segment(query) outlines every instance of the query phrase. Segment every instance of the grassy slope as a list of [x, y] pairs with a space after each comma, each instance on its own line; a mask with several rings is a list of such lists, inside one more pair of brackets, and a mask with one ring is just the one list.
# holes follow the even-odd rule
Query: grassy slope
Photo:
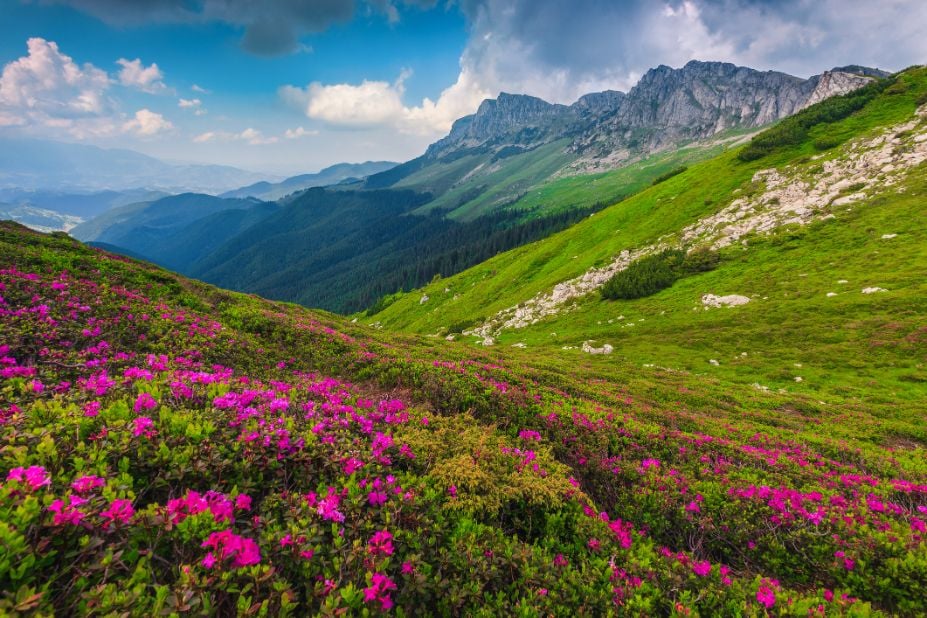
[[[604, 367], [624, 360], [703, 372], [728, 380], [838, 395], [852, 394], [881, 399], [922, 397], [924, 376], [919, 317], [925, 314], [922, 274], [926, 261], [922, 206], [926, 190], [924, 167], [910, 176], [906, 195], [891, 193], [830, 223], [816, 226], [794, 239], [756, 244], [750, 251], [728, 250], [724, 265], [717, 271], [686, 280], [651, 298], [621, 303], [600, 301], [595, 294], [584, 299], [578, 310], [522, 331], [506, 331], [500, 343], [525, 342], [535, 355], [546, 355], [554, 362], [575, 362], [580, 353], [559, 349], [593, 338], [617, 345], [617, 355], [589, 361]], [[724, 154], [610, 208], [551, 238], [505, 253], [481, 265], [422, 289], [431, 299], [419, 305], [420, 293], [409, 294], [367, 321], [378, 321], [386, 328], [427, 333], [494, 314], [608, 260], [622, 250], [645, 245], [727, 205], [736, 189], [747, 189], [755, 171], [792, 162], [817, 153], [811, 142], [822, 132], [848, 139], [909, 118], [927, 87], [925, 70], [916, 70], [901, 77], [911, 88], [902, 94], [884, 94], [860, 112], [836, 124], [815, 129], [806, 142], [750, 164], [738, 161], [734, 152]], [[700, 295], [708, 292], [752, 294], [769, 297], [734, 311], [695, 311]], [[889, 294], [862, 296], [858, 291], [871, 284], [890, 289]], [[891, 242], [879, 239], [882, 233], [899, 233]], [[850, 293], [827, 299], [828, 291]], [[632, 328], [621, 324], [644, 318]], [[721, 361], [718, 367], [708, 365], [709, 358]], [[824, 156], [840, 156], [838, 147]]]
[[[870, 474], [879, 479], [878, 497], [896, 499], [888, 479], [927, 480], [921, 444], [927, 442], [923, 416], [902, 408], [875, 411], [847, 402], [827, 406], [806, 395], [767, 393], [731, 386], [714, 378], [667, 371], [649, 372], [619, 361], [605, 368], [583, 357], [568, 366], [527, 350], [473, 347], [372, 330], [325, 313], [220, 290], [148, 266], [99, 254], [62, 236], [42, 236], [4, 223], [0, 228], [0, 256], [46, 281], [65, 280], [77, 296], [81, 279], [103, 281], [96, 295], [105, 307], [140, 313], [120, 292], [122, 285], [162, 304], [145, 328], [145, 342], [125, 327], [106, 331], [114, 350], [166, 351], [187, 349], [185, 325], [173, 326], [173, 315], [194, 312], [224, 325], [220, 337], [199, 347], [207, 364], [217, 362], [262, 379], [292, 380], [292, 371], [319, 371], [356, 382], [360, 393], [372, 398], [402, 396], [420, 414], [433, 418], [431, 429], [395, 431], [420, 454], [419, 482], [438, 489], [424, 494], [414, 516], [387, 520], [401, 552], [412, 553], [424, 576], [400, 580], [398, 559], [384, 567], [401, 584], [394, 601], [409, 609], [422, 602], [454, 614], [484, 607], [484, 612], [529, 615], [569, 612], [579, 615], [660, 615], [692, 609], [705, 615], [764, 615], [755, 600], [765, 577], [776, 578], [777, 607], [797, 616], [823, 602], [824, 588], [859, 597], [887, 611], [922, 611], [925, 545], [911, 540], [905, 520], [891, 521], [889, 532], [909, 540], [900, 544], [870, 525], [842, 528], [838, 518], [821, 532], [815, 527], [769, 528], [765, 506], [730, 499], [727, 489], [753, 484], [844, 494], [829, 474]], [[265, 563], [276, 567], [276, 575], [257, 569], [216, 577], [200, 566], [202, 531], [145, 535], [145, 519], [119, 536], [100, 534], [99, 554], [79, 553], [76, 564], [83, 570], [109, 552], [133, 548], [107, 571], [88, 569], [88, 579], [67, 591], [44, 538], [54, 535], [51, 547], [75, 548], [80, 535], [50, 524], [37, 509], [10, 511], [29, 539], [18, 552], [39, 557], [16, 574], [0, 568], [0, 578], [37, 576], [13, 597], [0, 597], [0, 609], [31, 601], [34, 591], [52, 587], [43, 600], [63, 612], [89, 600], [113, 611], [157, 607], [154, 584], [171, 589], [166, 601], [234, 605], [243, 586], [253, 587], [244, 605], [262, 601], [277, 612], [281, 590], [288, 590], [299, 614], [320, 606], [362, 608], [356, 590], [370, 583], [364, 543], [378, 519], [357, 530], [356, 517], [365, 522], [377, 512], [361, 506], [347, 533], [353, 548], [331, 563], [328, 525], [310, 512], [281, 529], [294, 516], [276, 496], [308, 491], [317, 482], [347, 486], [355, 482], [324, 463], [332, 450], [315, 440], [300, 411], [286, 424], [309, 444], [306, 458], [286, 463], [294, 474], [274, 474], [274, 457], [238, 465], [235, 427], [226, 431], [222, 412], [200, 404], [169, 404], [154, 413], [159, 437], [153, 447], [135, 445], [112, 410], [136, 396], [131, 385], [108, 397], [104, 415], [90, 421], [81, 416], [82, 394], [32, 394], [22, 378], [1, 383], [3, 397], [12, 397], [28, 413], [0, 427], [0, 439], [21, 441], [17, 449], [6, 449], [1, 467], [42, 464], [55, 474], [52, 491], [64, 492], [73, 468], [81, 471], [79, 432], [97, 431], [101, 421], [111, 425], [112, 439], [98, 448], [93, 469], [110, 479], [109, 495], [131, 498], [138, 512], [157, 512], [158, 503], [191, 487], [229, 492], [252, 487], [265, 527], [252, 529], [244, 518], [237, 531], [259, 540]], [[563, 485], [571, 474], [595, 503], [590, 523], [600, 509], [649, 531], [625, 550], [552, 494], [523, 512], [521, 501]], [[545, 483], [529, 485], [505, 463], [483, 463], [501, 439], [513, 442], [522, 428], [542, 431], [542, 443], [514, 442], [540, 452], [551, 474]], [[294, 570], [278, 539], [287, 530], [307, 533], [319, 550], [309, 569]], [[43, 346], [41, 319], [30, 318], [4, 334], [16, 358], [28, 358], [17, 337]], [[156, 545], [164, 563], [134, 572], [131, 596], [114, 595], [139, 558], [135, 549]], [[83, 365], [39, 360], [39, 376], [50, 385]], [[3, 294], [9, 307], [57, 301], [19, 292], [13, 276]], [[624, 570], [648, 583], [626, 589], [623, 604], [613, 605], [613, 586]], [[345, 593], [326, 597], [312, 583], [316, 574], [334, 578]], [[835, 601], [828, 613], [866, 615], [867, 605]], [[198, 448], [194, 423], [209, 423], [214, 448]], [[843, 547], [859, 562], [853, 572], [833, 561], [835, 547]], [[458, 506], [440, 488], [456, 482], [461, 498], [477, 508]], [[167, 447], [184, 465], [150, 466]], [[691, 559], [714, 563], [710, 578], [693, 574]], [[682, 514], [694, 495], [704, 498], [698, 518]], [[718, 562], [732, 565], [733, 585], [720, 583]], [[639, 462], [655, 456], [663, 467], [642, 475]], [[566, 553], [570, 570], [549, 567], [557, 552]], [[507, 495], [504, 509], [489, 509], [484, 501]], [[589, 549], [590, 536], [606, 543], [601, 552]], [[752, 556], [741, 552], [748, 540], [760, 544]], [[865, 518], [880, 517], [865, 506], [854, 506]], [[841, 534], [847, 544], [833, 545], [829, 531]], [[133, 474], [106, 475], [118, 464]], [[285, 371], [273, 369], [280, 358], [288, 359]], [[109, 588], [86, 591], [101, 579]], [[537, 596], [537, 586], [551, 589], [549, 596]], [[434, 539], [428, 547], [415, 545], [420, 538]], [[678, 483], [685, 491], [663, 493]], [[492, 551], [506, 559], [496, 566]]]
[[[449, 210], [451, 219], [470, 220], [501, 207], [528, 211], [532, 215], [553, 213], [572, 208], [612, 202], [644, 189], [658, 176], [673, 169], [712, 157], [723, 151], [723, 146], [717, 142], [694, 144], [676, 151], [659, 153], [612, 171], [551, 179], [555, 174], [576, 158], [564, 152], [569, 140], [559, 140], [528, 152], [492, 162], [490, 154], [470, 155], [451, 162], [431, 165], [399, 182], [395, 186], [435, 193], [438, 197], [415, 211], [419, 215], [435, 209]], [[479, 166], [485, 167], [471, 176], [466, 175]]]

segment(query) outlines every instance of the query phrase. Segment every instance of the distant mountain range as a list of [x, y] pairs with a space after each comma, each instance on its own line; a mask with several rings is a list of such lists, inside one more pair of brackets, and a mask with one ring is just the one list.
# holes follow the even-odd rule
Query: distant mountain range
[[214, 165], [185, 165], [171, 164], [134, 151], [122, 149], [105, 149], [90, 145], [21, 138], [0, 138], [0, 187], [30, 190], [53, 190], [72, 193], [145, 188], [172, 193], [187, 191], [219, 193], [242, 185], [268, 179], [268, 175], [251, 172], [228, 166]]
[[368, 176], [388, 170], [394, 167], [399, 163], [384, 161], [369, 161], [362, 163], [339, 163], [323, 169], [317, 173], [304, 174], [291, 177], [276, 183], [264, 181], [223, 193], [220, 197], [242, 198], [247, 197], [253, 197], [268, 201], [276, 200], [296, 192], [310, 188], [333, 185], [353, 181], [359, 181]]
[[[883, 75], [881, 71], [860, 67], [842, 67], [808, 79], [714, 62], [691, 62], [678, 70], [663, 66], [650, 70], [628, 94], [612, 91], [588, 94], [569, 106], [548, 103], [532, 96], [504, 94], [482, 103], [476, 113], [457, 120], [448, 135], [430, 146], [422, 156], [399, 165], [382, 162], [337, 166], [277, 183], [262, 182], [214, 196], [188, 194], [116, 208], [71, 231], [80, 240], [102, 242], [195, 277], [223, 286], [342, 312], [357, 311], [398, 290], [419, 287], [437, 275], [448, 276], [510, 248], [544, 237], [728, 147], [749, 138], [753, 132], [829, 96], [849, 92]], [[330, 187], [305, 189], [309, 184], [326, 182]], [[337, 184], [369, 173], [365, 180]]]

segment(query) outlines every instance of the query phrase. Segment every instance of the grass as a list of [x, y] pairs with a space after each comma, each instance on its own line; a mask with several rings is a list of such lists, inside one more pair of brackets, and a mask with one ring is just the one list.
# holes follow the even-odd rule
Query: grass
[[[729, 248], [718, 270], [688, 278], [649, 298], [632, 301], [603, 301], [598, 294], [587, 295], [572, 311], [525, 329], [504, 331], [497, 343], [502, 347], [524, 342], [532, 356], [558, 365], [585, 361], [605, 371], [617, 362], [668, 367], [724, 381], [807, 393], [829, 399], [859, 399], [887, 406], [898, 400], [915, 402], [925, 394], [924, 319], [927, 309], [923, 272], [927, 269], [927, 230], [923, 224], [927, 174], [923, 165], [908, 176], [902, 193], [889, 189], [853, 209], [838, 210], [837, 219], [766, 238], [751, 239], [749, 249]], [[927, 90], [927, 70], [915, 69], [899, 76], [900, 92], [884, 93], [854, 114], [837, 122], [812, 128], [802, 143], [784, 147], [758, 161], [741, 162], [735, 150], [698, 164], [550, 238], [506, 253], [421, 291], [431, 299], [420, 305], [421, 293], [410, 293], [366, 322], [378, 321], [383, 328], [427, 334], [511, 307], [609, 260], [620, 251], [644, 246], [726, 206], [736, 195], [757, 190], [751, 181], [756, 170], [792, 164], [809, 169], [842, 154], [840, 147], [821, 153], [813, 143], [825, 134], [846, 140], [910, 118], [918, 96]], [[755, 299], [744, 307], [703, 311], [699, 299], [704, 293], [749, 295]], [[615, 355], [592, 359], [562, 346], [578, 346], [587, 339], [614, 344]], [[887, 293], [862, 295], [859, 290], [870, 285], [889, 289]], [[882, 233], [897, 233], [893, 240], [881, 240]]]

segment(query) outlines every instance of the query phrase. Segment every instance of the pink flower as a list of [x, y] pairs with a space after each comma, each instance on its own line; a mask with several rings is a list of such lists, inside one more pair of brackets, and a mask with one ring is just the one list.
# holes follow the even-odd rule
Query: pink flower
[[711, 571], [711, 563], [708, 561], [702, 561], [700, 562], [694, 562], [692, 565], [692, 570], [696, 575], [701, 577], [705, 577], [709, 575]]
[[364, 466], [364, 462], [356, 458], [352, 457], [343, 462], [343, 471], [345, 475], [350, 475]]
[[239, 494], [235, 499], [235, 509], [242, 510], [246, 511], [251, 509], [252, 503], [252, 499], [249, 495], [245, 494]]
[[60, 499], [56, 499], [49, 505], [48, 510], [56, 514], [53, 519], [54, 525], [61, 525], [66, 524], [75, 525], [79, 525], [86, 515], [75, 507], [86, 501], [76, 496], [71, 496], [68, 504]]
[[368, 552], [374, 556], [380, 555], [389, 556], [393, 554], [394, 550], [392, 543], [393, 535], [384, 529], [375, 533], [371, 538], [368, 544]]
[[686, 512], [700, 513], [701, 511], [699, 504], [695, 501], [690, 501], [685, 508]]
[[71, 486], [74, 491], [78, 493], [85, 493], [98, 487], [102, 487], [105, 483], [104, 479], [93, 475], [85, 475], [72, 482]]
[[588, 541], [587, 546], [593, 551], [597, 551], [601, 548], [601, 543], [598, 539], [594, 538], [593, 538]]
[[401, 567], [401, 574], [408, 575], [414, 573], [415, 569], [411, 562], [405, 560]]
[[255, 541], [235, 534], [229, 530], [214, 532], [202, 543], [202, 547], [211, 549], [219, 555], [219, 559], [223, 561], [230, 560], [232, 568], [238, 568], [258, 564], [261, 559], [259, 547]]
[[371, 577], [371, 585], [364, 589], [364, 602], [368, 603], [376, 601], [380, 603], [382, 611], [392, 609], [393, 603], [389, 593], [392, 590], [396, 590], [396, 585], [387, 575], [379, 573], [374, 573]]
[[207, 569], [211, 569], [216, 563], [216, 558], [212, 552], [208, 552], [204, 557], [202, 561], [202, 565]]
[[758, 602], [768, 609], [772, 608], [775, 605], [776, 599], [774, 591], [770, 584], [769, 580], [764, 579], [761, 583], [756, 594], [756, 598]]
[[569, 562], [564, 556], [563, 554], [557, 554], [553, 560], [553, 565], [557, 567], [563, 567], [568, 566]]
[[382, 491], [372, 491], [368, 493], [368, 500], [371, 505], [375, 506], [379, 506], [383, 504], [387, 501], [387, 494]]
[[101, 407], [101, 403], [97, 401], [92, 401], [85, 404], [83, 408], [83, 412], [85, 417], [96, 417], [99, 413]]
[[17, 467], [10, 470], [7, 476], [7, 481], [15, 481], [21, 484], [26, 484], [32, 492], [42, 487], [50, 485], [50, 477], [43, 466], [31, 466], [28, 468]]
[[823, 595], [826, 601], [830, 602], [833, 601], [834, 595], [833, 591], [829, 590], [830, 589], [825, 589]]
[[132, 431], [133, 435], [137, 437], [141, 436], [150, 437], [154, 436], [153, 424], [154, 424], [151, 418], [143, 416], [133, 420], [132, 424], [133, 428]]
[[134, 404], [134, 409], [135, 413], [139, 413], [150, 410], [156, 407], [157, 403], [151, 394], [147, 393], [142, 393], [137, 398]]
[[456, 498], [457, 496], [457, 489], [456, 485], [450, 485], [448, 489], [448, 493], [452, 498]]
[[115, 499], [110, 504], [109, 508], [99, 514], [107, 520], [104, 524], [104, 528], [108, 528], [110, 524], [117, 521], [123, 524], [129, 524], [134, 513], [131, 501], [126, 499]]
[[661, 464], [660, 460], [652, 458], [647, 458], [642, 461], [641, 467], [641, 471], [646, 471], [651, 468], [659, 468]]

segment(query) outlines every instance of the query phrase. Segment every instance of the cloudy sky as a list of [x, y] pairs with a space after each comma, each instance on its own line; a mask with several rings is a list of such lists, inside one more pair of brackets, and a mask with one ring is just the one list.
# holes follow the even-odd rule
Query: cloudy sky
[[266, 173], [289, 174], [313, 171], [333, 162], [412, 158], [448, 130], [454, 119], [474, 111], [481, 100], [503, 91], [530, 94], [565, 104], [590, 91], [630, 88], [648, 68], [661, 64], [681, 66], [690, 59], [720, 60], [807, 77], [837, 65], [862, 64], [892, 70], [927, 62], [927, 4], [921, 0], [634, 0], [75, 0], [0, 0], [0, 136], [29, 136], [130, 148], [170, 160], [229, 164]]

